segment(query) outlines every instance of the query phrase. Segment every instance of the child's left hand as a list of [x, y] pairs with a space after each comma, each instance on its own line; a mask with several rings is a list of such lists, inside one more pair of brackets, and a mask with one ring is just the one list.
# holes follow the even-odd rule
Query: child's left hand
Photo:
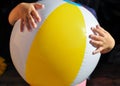
[[100, 52], [102, 54], [107, 53], [111, 51], [115, 45], [115, 41], [114, 38], [109, 34], [111, 33], [109, 33], [100, 26], [98, 24], [96, 27], [92, 27], [92, 30], [94, 34], [90, 34], [89, 37], [91, 38], [90, 43], [91, 44], [95, 47], [97, 48], [95, 49], [97, 50], [93, 51], [93, 54], [99, 53]]

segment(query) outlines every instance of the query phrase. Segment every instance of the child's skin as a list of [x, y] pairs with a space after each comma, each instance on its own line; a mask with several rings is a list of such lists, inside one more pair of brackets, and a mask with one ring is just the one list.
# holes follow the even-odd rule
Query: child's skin
[[25, 24], [27, 28], [30, 32], [32, 29], [32, 28], [36, 28], [37, 27], [37, 23], [41, 21], [41, 17], [39, 15], [37, 10], [40, 9], [44, 8], [44, 5], [43, 5], [39, 3], [21, 3], [19, 4], [10, 12], [9, 17], [9, 22], [11, 25], [15, 25], [13, 24], [19, 19], [21, 19], [21, 31], [24, 31], [24, 28]]
[[96, 46], [96, 50], [94, 52], [93, 50], [93, 54], [99, 53], [100, 52], [102, 54], [110, 52], [114, 47], [115, 46], [115, 42], [114, 38], [109, 34], [111, 33], [109, 33], [100, 26], [98, 24], [96, 27], [92, 27], [91, 30], [92, 30], [94, 34], [90, 34], [89, 37], [91, 38], [90, 42], [95, 48]]

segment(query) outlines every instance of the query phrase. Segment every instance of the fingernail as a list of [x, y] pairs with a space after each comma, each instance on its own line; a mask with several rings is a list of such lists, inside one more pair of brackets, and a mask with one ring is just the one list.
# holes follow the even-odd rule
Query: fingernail
[[42, 4], [42, 8], [45, 8], [45, 5]]
[[94, 51], [92, 53], [94, 56], [96, 52]]
[[97, 30], [100, 26], [98, 25], [96, 25]]
[[91, 27], [91, 30], [93, 30], [93, 27]]
[[35, 28], [38, 26], [35, 24], [34, 27]]

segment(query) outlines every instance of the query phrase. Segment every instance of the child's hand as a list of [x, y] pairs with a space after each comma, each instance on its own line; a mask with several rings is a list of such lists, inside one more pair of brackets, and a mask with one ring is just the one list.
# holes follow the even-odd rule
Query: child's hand
[[15, 7], [11, 12], [9, 16], [9, 21], [11, 25], [15, 25], [13, 24], [19, 19], [21, 19], [21, 27], [20, 25], [21, 31], [24, 31], [24, 27], [25, 25], [30, 32], [32, 30], [32, 28], [36, 28], [37, 27], [37, 23], [41, 21], [41, 19], [40, 15], [39, 15], [37, 10], [40, 9], [42, 9], [44, 6], [42, 4], [38, 3], [21, 3]]
[[95, 48], [96, 46], [96, 50], [92, 52], [94, 53], [93, 54], [99, 53], [100, 52], [102, 54], [107, 53], [112, 50], [115, 44], [115, 40], [113, 38], [110, 34], [111, 33], [109, 33], [101, 27], [98, 25], [96, 27], [92, 27], [92, 30], [94, 34], [90, 34], [89, 38], [90, 37], [91, 38], [90, 42]]

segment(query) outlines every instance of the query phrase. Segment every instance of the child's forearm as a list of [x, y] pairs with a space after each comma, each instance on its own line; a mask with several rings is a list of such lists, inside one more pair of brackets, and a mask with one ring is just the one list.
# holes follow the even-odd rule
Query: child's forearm
[[10, 13], [8, 19], [8, 20], [11, 25], [15, 25], [14, 24], [19, 18], [19, 12], [18, 14], [19, 10], [19, 5], [17, 5]]

